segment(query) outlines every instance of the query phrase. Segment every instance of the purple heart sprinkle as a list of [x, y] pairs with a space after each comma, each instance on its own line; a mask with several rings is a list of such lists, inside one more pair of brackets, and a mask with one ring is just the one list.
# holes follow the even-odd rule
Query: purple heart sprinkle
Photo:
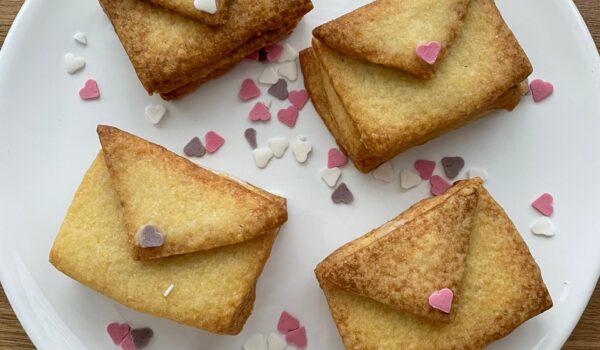
[[184, 148], [184, 154], [189, 157], [201, 157], [205, 155], [206, 154], [206, 150], [201, 141], [198, 137], [193, 137], [189, 142]]
[[145, 327], [147, 328], [144, 328], [132, 329], [130, 333], [133, 340], [133, 342], [137, 350], [141, 350], [142, 349], [148, 345], [153, 336], [153, 332], [151, 328]]
[[342, 182], [334, 191], [331, 196], [333, 202], [337, 204], [340, 203], [349, 204], [353, 202], [353, 195], [348, 188], [346, 184]]
[[248, 143], [252, 149], [256, 149], [257, 148], [256, 131], [254, 128], [249, 128], [245, 130], [244, 135]]
[[286, 80], [282, 79], [279, 79], [278, 82], [273, 85], [268, 89], [268, 93], [273, 96], [280, 100], [285, 101], [288, 97], [288, 93], [287, 84]]
[[465, 165], [464, 159], [461, 157], [446, 157], [441, 160], [443, 167], [444, 171], [446, 175], [449, 179], [454, 179], [459, 173]]
[[135, 239], [139, 246], [143, 248], [148, 248], [159, 247], [164, 244], [164, 235], [153, 225], [147, 225], [143, 226], [135, 235]]

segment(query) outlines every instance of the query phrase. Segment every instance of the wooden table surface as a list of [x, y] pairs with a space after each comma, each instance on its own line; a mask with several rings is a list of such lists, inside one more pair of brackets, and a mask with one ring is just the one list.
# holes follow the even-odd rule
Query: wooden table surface
[[[600, 349], [600, 282], [596, 287], [595, 292], [581, 320], [564, 347], [569, 350], [581, 350]], [[30, 350], [34, 348], [28, 337], [21, 327], [11, 308], [0, 286], [0, 350]], [[597, 46], [600, 47], [600, 0], [575, 0], [594, 37]], [[0, 47], [15, 16], [24, 0], [0, 0]]]

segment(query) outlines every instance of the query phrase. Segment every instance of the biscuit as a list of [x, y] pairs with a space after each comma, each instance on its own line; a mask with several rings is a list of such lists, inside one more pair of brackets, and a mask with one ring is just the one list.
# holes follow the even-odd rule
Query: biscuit
[[[280, 227], [287, 219], [286, 200], [250, 185], [200, 167], [192, 162], [169, 151], [162, 147], [115, 128], [100, 125], [98, 131], [106, 162], [123, 208], [123, 219], [135, 259], [151, 259], [205, 250], [246, 241]], [[153, 224], [164, 234], [165, 240], [163, 246], [152, 248], [141, 248], [135, 241], [135, 233], [146, 224]]]
[[482, 349], [490, 343], [507, 335], [522, 323], [552, 307], [552, 300], [543, 281], [539, 268], [530, 253], [525, 243], [504, 211], [483, 187], [480, 178], [458, 182], [444, 195], [424, 200], [413, 206], [399, 218], [416, 215], [426, 211], [467, 188], [475, 189], [478, 197], [472, 224], [471, 239], [467, 256], [460, 300], [452, 306], [453, 320], [448, 323], [435, 322], [411, 313], [395, 309], [369, 298], [344, 289], [326, 279], [329, 266], [327, 259], [318, 265], [315, 272], [326, 297], [333, 319], [336, 324], [346, 348], [354, 350], [413, 349], [434, 350], [466, 349]]
[[[377, 0], [343, 16], [317, 27], [312, 33], [315, 37], [329, 47], [354, 58], [399, 69], [422, 79], [429, 79], [433, 77], [436, 65], [441, 61], [462, 27], [464, 18], [470, 0]], [[441, 50], [435, 65], [429, 65], [416, 55], [416, 48], [418, 44], [431, 42], [438, 41], [441, 45]]]
[[[136, 261], [132, 259], [119, 198], [101, 152], [89, 169], [77, 191], [50, 252], [50, 261], [56, 268], [77, 281], [124, 305], [142, 312], [169, 319], [218, 334], [236, 334], [240, 332], [253, 307], [256, 283], [268, 258], [278, 229], [268, 231], [258, 237], [242, 243], [200, 252], [154, 260]], [[167, 298], [163, 293], [172, 283], [174, 288]]]
[[447, 288], [453, 290], [455, 303], [460, 302], [460, 295], [472, 228], [473, 216], [477, 203], [476, 185], [462, 187], [456, 194], [446, 196], [432, 205], [415, 208], [406, 212], [378, 228], [342, 247], [328, 257], [323, 263], [323, 278], [341, 288], [370, 298], [396, 309], [419, 315], [435, 321], [448, 322], [454, 317], [454, 313], [444, 313], [431, 307], [428, 302], [428, 297], [435, 291]]
[[198, 10], [194, 5], [194, 0], [148, 0], [160, 6], [164, 7], [173, 11], [197, 20], [205, 25], [216, 26], [224, 24], [228, 19], [229, 9], [233, 1], [240, 1], [238, 0], [216, 0], [217, 12], [213, 14]]

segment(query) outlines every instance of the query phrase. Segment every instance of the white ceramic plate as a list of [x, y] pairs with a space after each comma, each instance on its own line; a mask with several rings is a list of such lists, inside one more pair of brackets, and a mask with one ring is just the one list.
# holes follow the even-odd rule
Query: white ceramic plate
[[[292, 140], [305, 134], [314, 145], [314, 152], [306, 165], [298, 165], [289, 151], [282, 160], [273, 160], [265, 171], [256, 169], [242, 132], [251, 125], [246, 116], [251, 104], [242, 104], [236, 96], [241, 81], [248, 77], [257, 78], [261, 64], [245, 62], [220, 79], [208, 83], [183, 100], [167, 104], [169, 114], [157, 128], [150, 124], [144, 114], [145, 105], [161, 101], [145, 94], [111, 26], [96, 1], [56, 0], [27, 0], [0, 54], [0, 269], [3, 286], [21, 322], [39, 349], [113, 349], [104, 329], [107, 323], [117, 320], [154, 328], [156, 335], [149, 349], [239, 349], [245, 338], [256, 332], [274, 332], [279, 314], [284, 309], [297, 316], [308, 330], [309, 349], [343, 349], [342, 344], [312, 270], [317, 263], [340, 245], [372, 229], [429, 194], [427, 183], [409, 192], [400, 191], [399, 180], [387, 185], [348, 166], [343, 170], [343, 178], [357, 198], [353, 206], [336, 206], [329, 200], [330, 190], [316, 174], [326, 164], [326, 151], [335, 144], [310, 103], [301, 112], [296, 129], [289, 129], [276, 120], [257, 127], [259, 143], [264, 145], [269, 137], [285, 136]], [[201, 158], [200, 164], [225, 171], [289, 198], [289, 220], [278, 239], [259, 284], [254, 311], [239, 337], [217, 336], [129, 310], [62, 275], [46, 261], [49, 249], [77, 186], [99, 148], [94, 128], [100, 123], [115, 125], [179, 152], [190, 138], [215, 129], [228, 140], [218, 154]], [[554, 82], [556, 93], [542, 104], [534, 104], [528, 96], [513, 113], [499, 112], [418, 148], [413, 149], [392, 160], [396, 171], [409, 167], [418, 158], [438, 160], [447, 155], [462, 155], [468, 162], [461, 176], [471, 167], [485, 168], [491, 175], [487, 187], [512, 217], [538, 262], [555, 303], [553, 309], [529, 321], [507, 337], [490, 346], [494, 349], [558, 349], [565, 342], [584, 309], [600, 273], [600, 187], [598, 182], [600, 138], [600, 86], [598, 53], [580, 16], [570, 0], [498, 0], [500, 9], [534, 64], [534, 75]], [[367, 0], [315, 0], [315, 8], [287, 41], [299, 49], [309, 45], [311, 28], [361, 5]], [[529, 203], [544, 191], [555, 194], [557, 236], [550, 239], [534, 236], [528, 230], [538, 216]], [[87, 78], [96, 78], [102, 93], [100, 101], [82, 102], [76, 94]], [[83, 71], [71, 76], [63, 69], [62, 58], [67, 51], [86, 57], [88, 65]], [[90, 44], [86, 48], [75, 43], [71, 36], [77, 31], [86, 32]], [[273, 111], [285, 105], [276, 100]], [[302, 86], [301, 79], [291, 87]]]

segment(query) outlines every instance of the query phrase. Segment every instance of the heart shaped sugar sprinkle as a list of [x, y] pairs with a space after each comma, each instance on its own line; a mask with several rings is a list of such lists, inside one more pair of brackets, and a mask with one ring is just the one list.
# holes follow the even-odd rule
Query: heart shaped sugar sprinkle
[[485, 182], [487, 179], [489, 175], [486, 171], [482, 169], [472, 168], [468, 171], [468, 178], [471, 179], [478, 177], [482, 179]]
[[534, 201], [532, 202], [532, 206], [542, 214], [545, 216], [550, 216], [552, 215], [554, 211], [553, 204], [553, 197], [552, 195], [548, 193], [544, 193], [538, 198]]
[[205, 142], [206, 146], [205, 147], [207, 152], [210, 153], [214, 153], [225, 144], [225, 139], [215, 132], [214, 131], [210, 131], [205, 134]]
[[255, 61], [259, 61], [259, 55], [258, 51], [256, 51], [251, 53], [245, 57], [246, 60]]
[[336, 167], [332, 168], [324, 168], [320, 170], [319, 175], [328, 186], [334, 188], [337, 183], [339, 179], [341, 176], [341, 172], [340, 168]]
[[541, 235], [549, 237], [554, 236], [556, 232], [556, 229], [550, 219], [546, 217], [541, 217], [535, 222], [531, 228], [532, 233], [537, 235]]
[[283, 311], [280, 316], [277, 326], [278, 331], [283, 334], [285, 334], [289, 332], [290, 331], [298, 329], [300, 325], [299, 321], [293, 316], [287, 312]]
[[257, 147], [256, 130], [252, 128], [249, 128], [245, 130], [244, 135], [245, 138], [252, 149], [256, 149]]
[[291, 146], [292, 151], [296, 160], [300, 163], [303, 163], [307, 161], [308, 157], [312, 150], [312, 144], [306, 140], [306, 138], [302, 139], [302, 137], [296, 142], [294, 142]]
[[271, 67], [266, 67], [263, 71], [259, 77], [258, 81], [263, 84], [267, 84], [271, 85], [276, 83], [280, 79], [279, 78], [276, 71]]
[[217, 11], [217, 5], [216, 0], [194, 0], [194, 6], [197, 10], [211, 14], [215, 14]]
[[153, 330], [150, 328], [146, 327], [144, 328], [132, 329], [130, 333], [131, 336], [133, 340], [134, 346], [135, 344], [135, 349], [140, 350], [144, 348], [148, 345], [151, 340], [153, 336]]
[[278, 69], [278, 73], [283, 77], [293, 82], [297, 80], [298, 76], [298, 70], [297, 65], [295, 61], [290, 61], [292, 62], [286, 62], [281, 64]]
[[79, 91], [79, 95], [82, 100], [89, 100], [96, 99], [100, 97], [100, 92], [96, 81], [92, 79], [88, 79], [85, 83], [84, 87]]
[[271, 118], [271, 114], [269, 109], [265, 104], [261, 102], [257, 102], [251, 110], [249, 114], [249, 119], [252, 121], [269, 121]]
[[239, 93], [239, 96], [242, 101], [247, 101], [255, 98], [259, 96], [260, 96], [260, 90], [256, 84], [252, 79], [245, 79], [242, 83]]
[[278, 44], [274, 44], [268, 46], [264, 48], [267, 54], [267, 60], [270, 62], [276, 62], [281, 56], [284, 50], [283, 46]]
[[432, 41], [426, 44], [421, 44], [417, 45], [416, 50], [416, 55], [428, 64], [433, 65], [436, 61], [441, 50], [441, 46], [440, 42], [436, 41]]
[[296, 124], [299, 112], [297, 108], [293, 106], [289, 106], [288, 108], [279, 110], [277, 116], [279, 121], [285, 125], [291, 128], [293, 128]]
[[439, 176], [435, 175], [430, 178], [431, 192], [432, 195], [437, 196], [444, 194], [451, 186], [452, 185]]
[[433, 292], [429, 297], [429, 302], [430, 306], [447, 314], [449, 314], [451, 310], [453, 298], [453, 293], [451, 289], [446, 288], [441, 289], [441, 290]]
[[375, 179], [388, 183], [392, 182], [395, 178], [395, 173], [392, 164], [388, 162], [385, 162], [373, 171], [373, 175]]
[[86, 60], [82, 57], [76, 56], [72, 53], [68, 53], [64, 55], [64, 62], [66, 70], [69, 74], [73, 74], [78, 71], [84, 68], [86, 64]]
[[115, 345], [117, 345], [121, 344], [127, 335], [129, 335], [130, 331], [130, 327], [127, 323], [120, 324], [116, 322], [113, 322], [108, 325], [106, 329], [110, 337]]
[[202, 157], [206, 154], [206, 150], [203, 145], [201, 141], [198, 137], [193, 137], [184, 148], [184, 154], [189, 157]]
[[87, 44], [87, 38], [85, 34], [81, 32], [76, 32], [78, 33], [74, 34], [73, 39], [78, 43], [84, 46], [88, 45]]
[[348, 163], [348, 159], [345, 154], [342, 153], [339, 149], [335, 148], [331, 148], [328, 152], [328, 158], [327, 167], [329, 168], [340, 167], [344, 166]]
[[298, 57], [298, 53], [293, 47], [286, 43], [286, 44], [283, 45], [283, 51], [281, 55], [278, 60], [278, 62], [284, 62], [295, 61]]
[[277, 82], [268, 89], [268, 93], [273, 96], [282, 101], [286, 100], [288, 98], [287, 81], [283, 79], [279, 79]]
[[155, 226], [150, 224], [146, 224], [141, 227], [136, 233], [134, 237], [136, 244], [142, 248], [150, 248], [159, 247], [164, 244], [164, 235]]
[[268, 144], [269, 148], [273, 151], [273, 155], [277, 158], [281, 158], [285, 153], [289, 145], [289, 141], [286, 138], [282, 137], [274, 137], [276, 138], [271, 138], [268, 140]]
[[265, 340], [263, 335], [259, 333], [257, 333], [249, 337], [243, 345], [243, 349], [246, 350], [266, 350], [265, 347]]
[[266, 167], [271, 159], [273, 158], [273, 151], [268, 147], [261, 147], [253, 150], [253, 156], [256, 166], [261, 169]]
[[161, 104], [157, 105], [147, 105], [145, 108], [145, 113], [147, 117], [151, 122], [152, 124], [157, 125], [167, 113], [167, 110], [165, 106]]
[[278, 335], [274, 333], [272, 333], [268, 336], [267, 341], [267, 349], [270, 350], [283, 350], [287, 347], [287, 343], [283, 338]]
[[552, 84], [541, 79], [536, 79], [531, 82], [529, 86], [534, 102], [538, 103], [545, 99], [553, 94], [554, 88]]
[[304, 107], [307, 102], [309, 98], [308, 92], [304, 89], [300, 90], [296, 90], [290, 91], [288, 95], [288, 99], [293, 106], [300, 110]]
[[434, 171], [436, 164], [434, 161], [420, 159], [416, 161], [415, 160], [414, 167], [420, 175], [421, 179], [425, 180], [429, 180], [431, 177]]
[[402, 170], [400, 174], [401, 186], [403, 189], [407, 190], [415, 187], [419, 185], [422, 181], [421, 177], [417, 174], [409, 170]]
[[441, 162], [445, 173], [448, 178], [452, 179], [456, 178], [464, 166], [465, 163], [463, 157], [444, 157]]
[[337, 204], [341, 203], [348, 204], [352, 203], [354, 198], [353, 199], [353, 195], [345, 183], [342, 182], [334, 191], [331, 196], [333, 202]]
[[287, 343], [301, 349], [305, 348], [307, 344], [306, 331], [304, 327], [303, 327], [298, 328], [298, 329], [290, 331], [286, 334], [286, 339]]

